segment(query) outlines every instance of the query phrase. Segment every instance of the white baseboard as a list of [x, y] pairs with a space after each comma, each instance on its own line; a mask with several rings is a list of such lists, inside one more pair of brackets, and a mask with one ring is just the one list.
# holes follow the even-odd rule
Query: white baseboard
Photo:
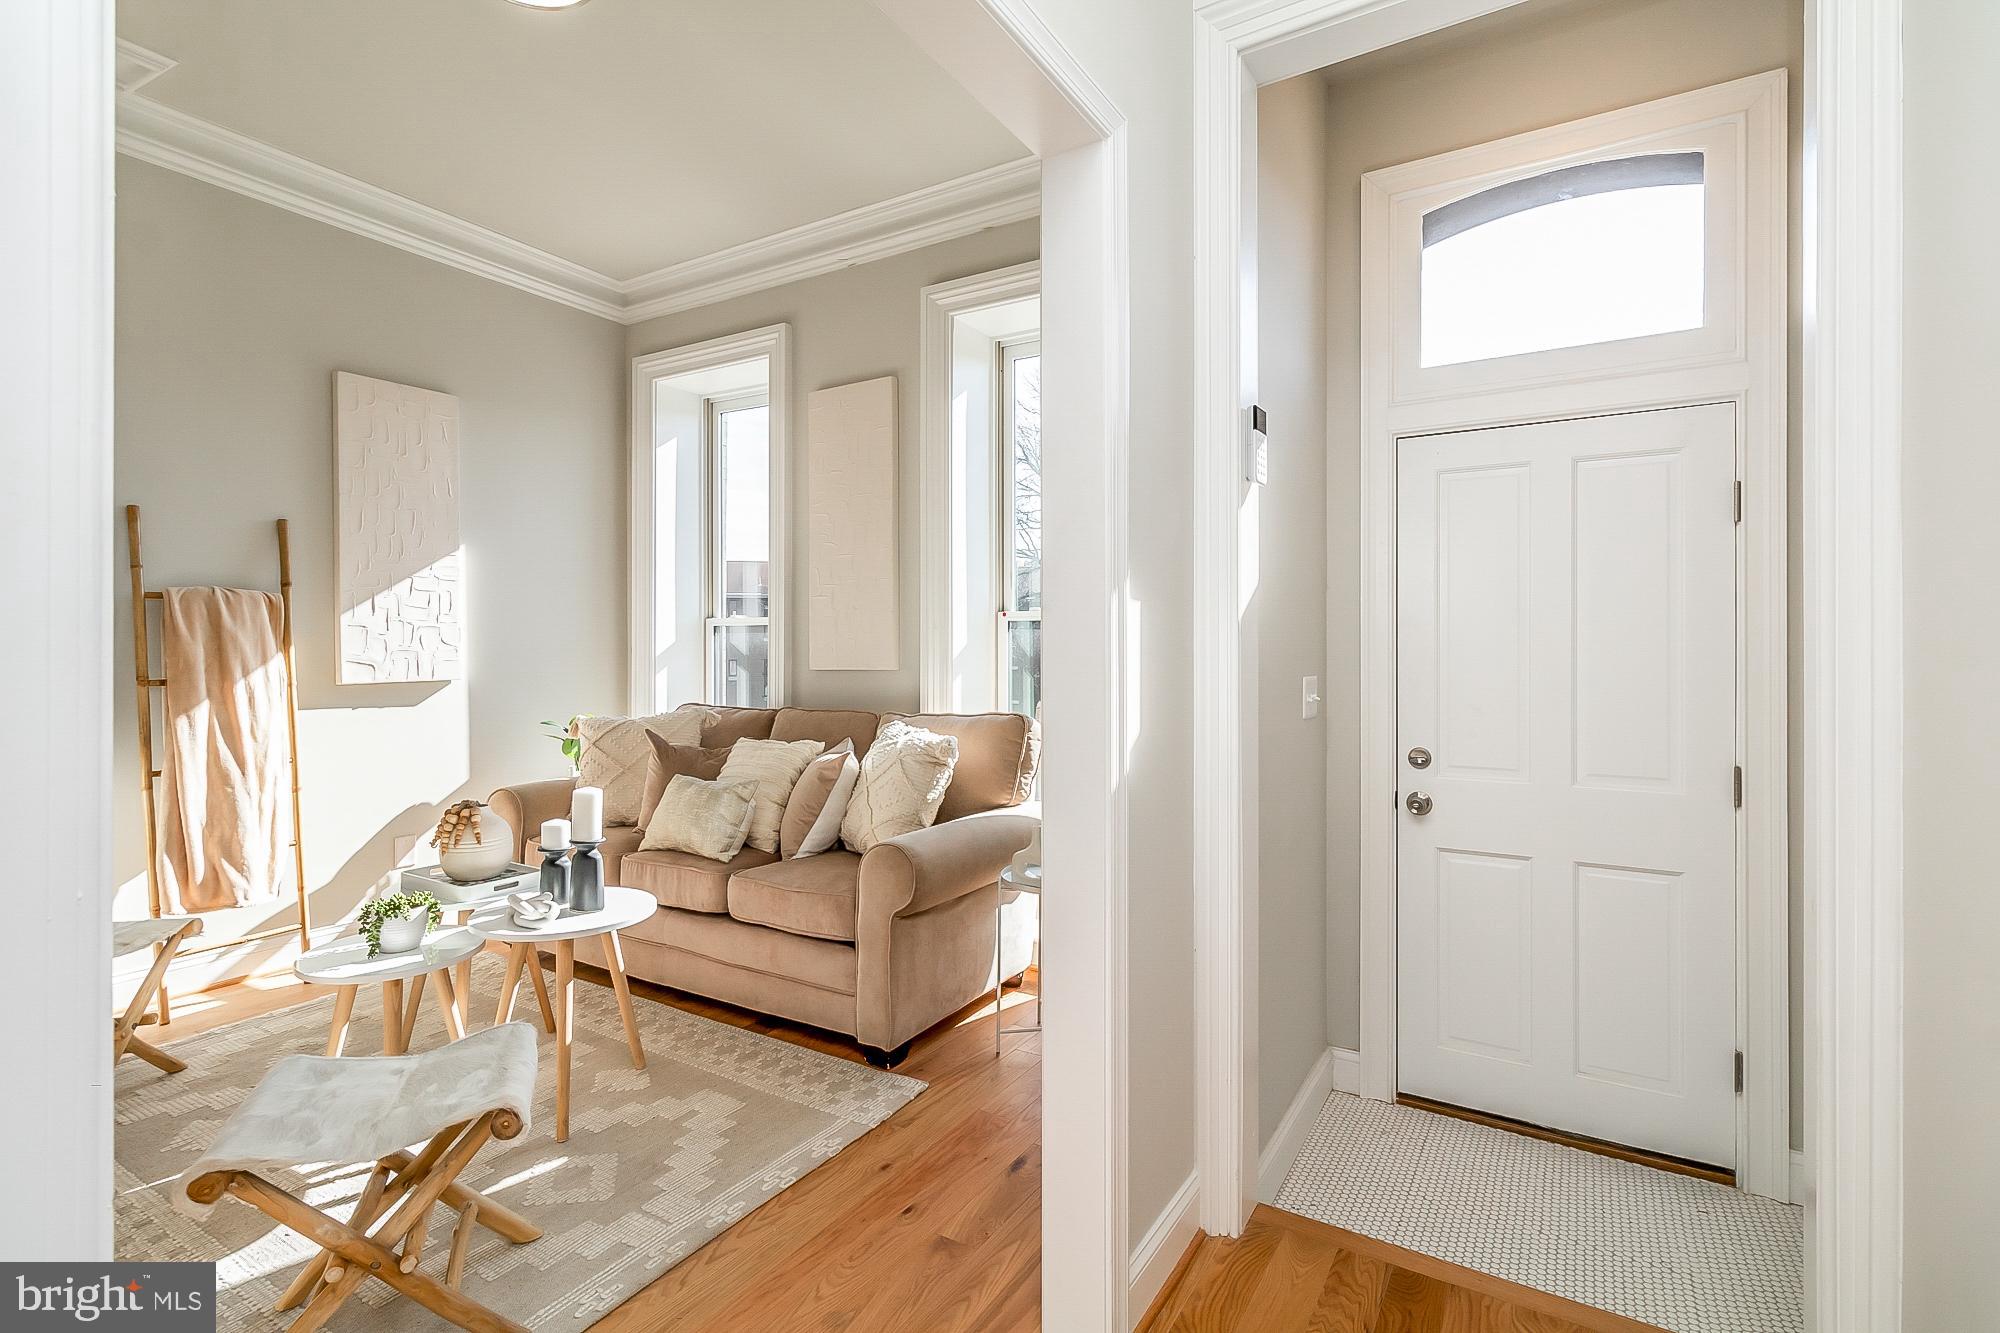
[[1259, 1156], [1256, 1199], [1268, 1203], [1273, 1201], [1329, 1094], [1335, 1091], [1356, 1092], [1359, 1087], [1359, 1052], [1330, 1046], [1312, 1066], [1272, 1137]]
[[1805, 1205], [1811, 1198], [1813, 1183], [1813, 1175], [1804, 1153], [1797, 1149], [1790, 1151], [1790, 1194], [1789, 1203]]
[[1135, 1328], [1172, 1275], [1182, 1256], [1199, 1233], [1196, 1218], [1199, 1191], [1197, 1175], [1191, 1173], [1135, 1248], [1130, 1262], [1129, 1299], [1130, 1316]]

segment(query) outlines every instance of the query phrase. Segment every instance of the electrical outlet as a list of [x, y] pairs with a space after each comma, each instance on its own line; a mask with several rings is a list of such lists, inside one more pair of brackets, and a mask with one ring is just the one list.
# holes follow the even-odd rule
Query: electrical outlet
[[1322, 697], [1320, 693], [1319, 678], [1314, 674], [1303, 677], [1302, 688], [1302, 719], [1312, 719], [1318, 716]]

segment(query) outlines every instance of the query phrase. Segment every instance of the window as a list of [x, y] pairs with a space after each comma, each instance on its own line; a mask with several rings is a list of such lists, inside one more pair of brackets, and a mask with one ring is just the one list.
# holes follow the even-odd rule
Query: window
[[1002, 708], [1035, 717], [1041, 703], [1042, 617], [1042, 539], [1039, 364], [1039, 341], [1026, 340], [1001, 343], [1000, 410], [1001, 468], [1000, 563], [1001, 576], [999, 694]]
[[1603, 160], [1560, 168], [1486, 189], [1423, 214], [1420, 292], [1420, 366], [1434, 367], [1695, 329], [1704, 323], [1706, 200], [1703, 152], [1670, 152]]
[[709, 585], [707, 698], [710, 703], [747, 707], [767, 707], [770, 699], [770, 613], [771, 589], [770, 494], [770, 411], [766, 394], [761, 392], [708, 401], [711, 513], [711, 539], [708, 557]]

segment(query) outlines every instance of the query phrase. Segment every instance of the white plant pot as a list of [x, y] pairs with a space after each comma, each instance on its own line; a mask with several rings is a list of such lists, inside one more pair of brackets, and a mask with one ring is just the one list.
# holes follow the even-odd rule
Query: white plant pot
[[408, 952], [421, 946], [428, 926], [428, 909], [420, 907], [401, 918], [383, 920], [379, 931], [380, 953], [391, 954]]

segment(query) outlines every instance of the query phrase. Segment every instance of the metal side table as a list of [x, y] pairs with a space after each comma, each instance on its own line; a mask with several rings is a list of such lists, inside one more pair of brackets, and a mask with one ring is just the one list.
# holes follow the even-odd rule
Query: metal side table
[[[1018, 870], [1011, 864], [999, 873], [999, 892], [996, 896], [995, 996], [995, 1055], [1000, 1053], [1002, 1036], [1011, 1033], [1040, 1033], [1042, 1026], [1041, 1022], [1042, 986], [1038, 944], [1036, 949], [1037, 985], [1035, 993], [1037, 1010], [1036, 1023], [1007, 1027], [1001, 1005], [1004, 986], [1001, 958], [1002, 948], [1002, 911], [1009, 894], [1026, 893], [1041, 897], [1041, 866], [1032, 864]], [[1038, 910], [1038, 943], [1039, 939], [1039, 915]]]

